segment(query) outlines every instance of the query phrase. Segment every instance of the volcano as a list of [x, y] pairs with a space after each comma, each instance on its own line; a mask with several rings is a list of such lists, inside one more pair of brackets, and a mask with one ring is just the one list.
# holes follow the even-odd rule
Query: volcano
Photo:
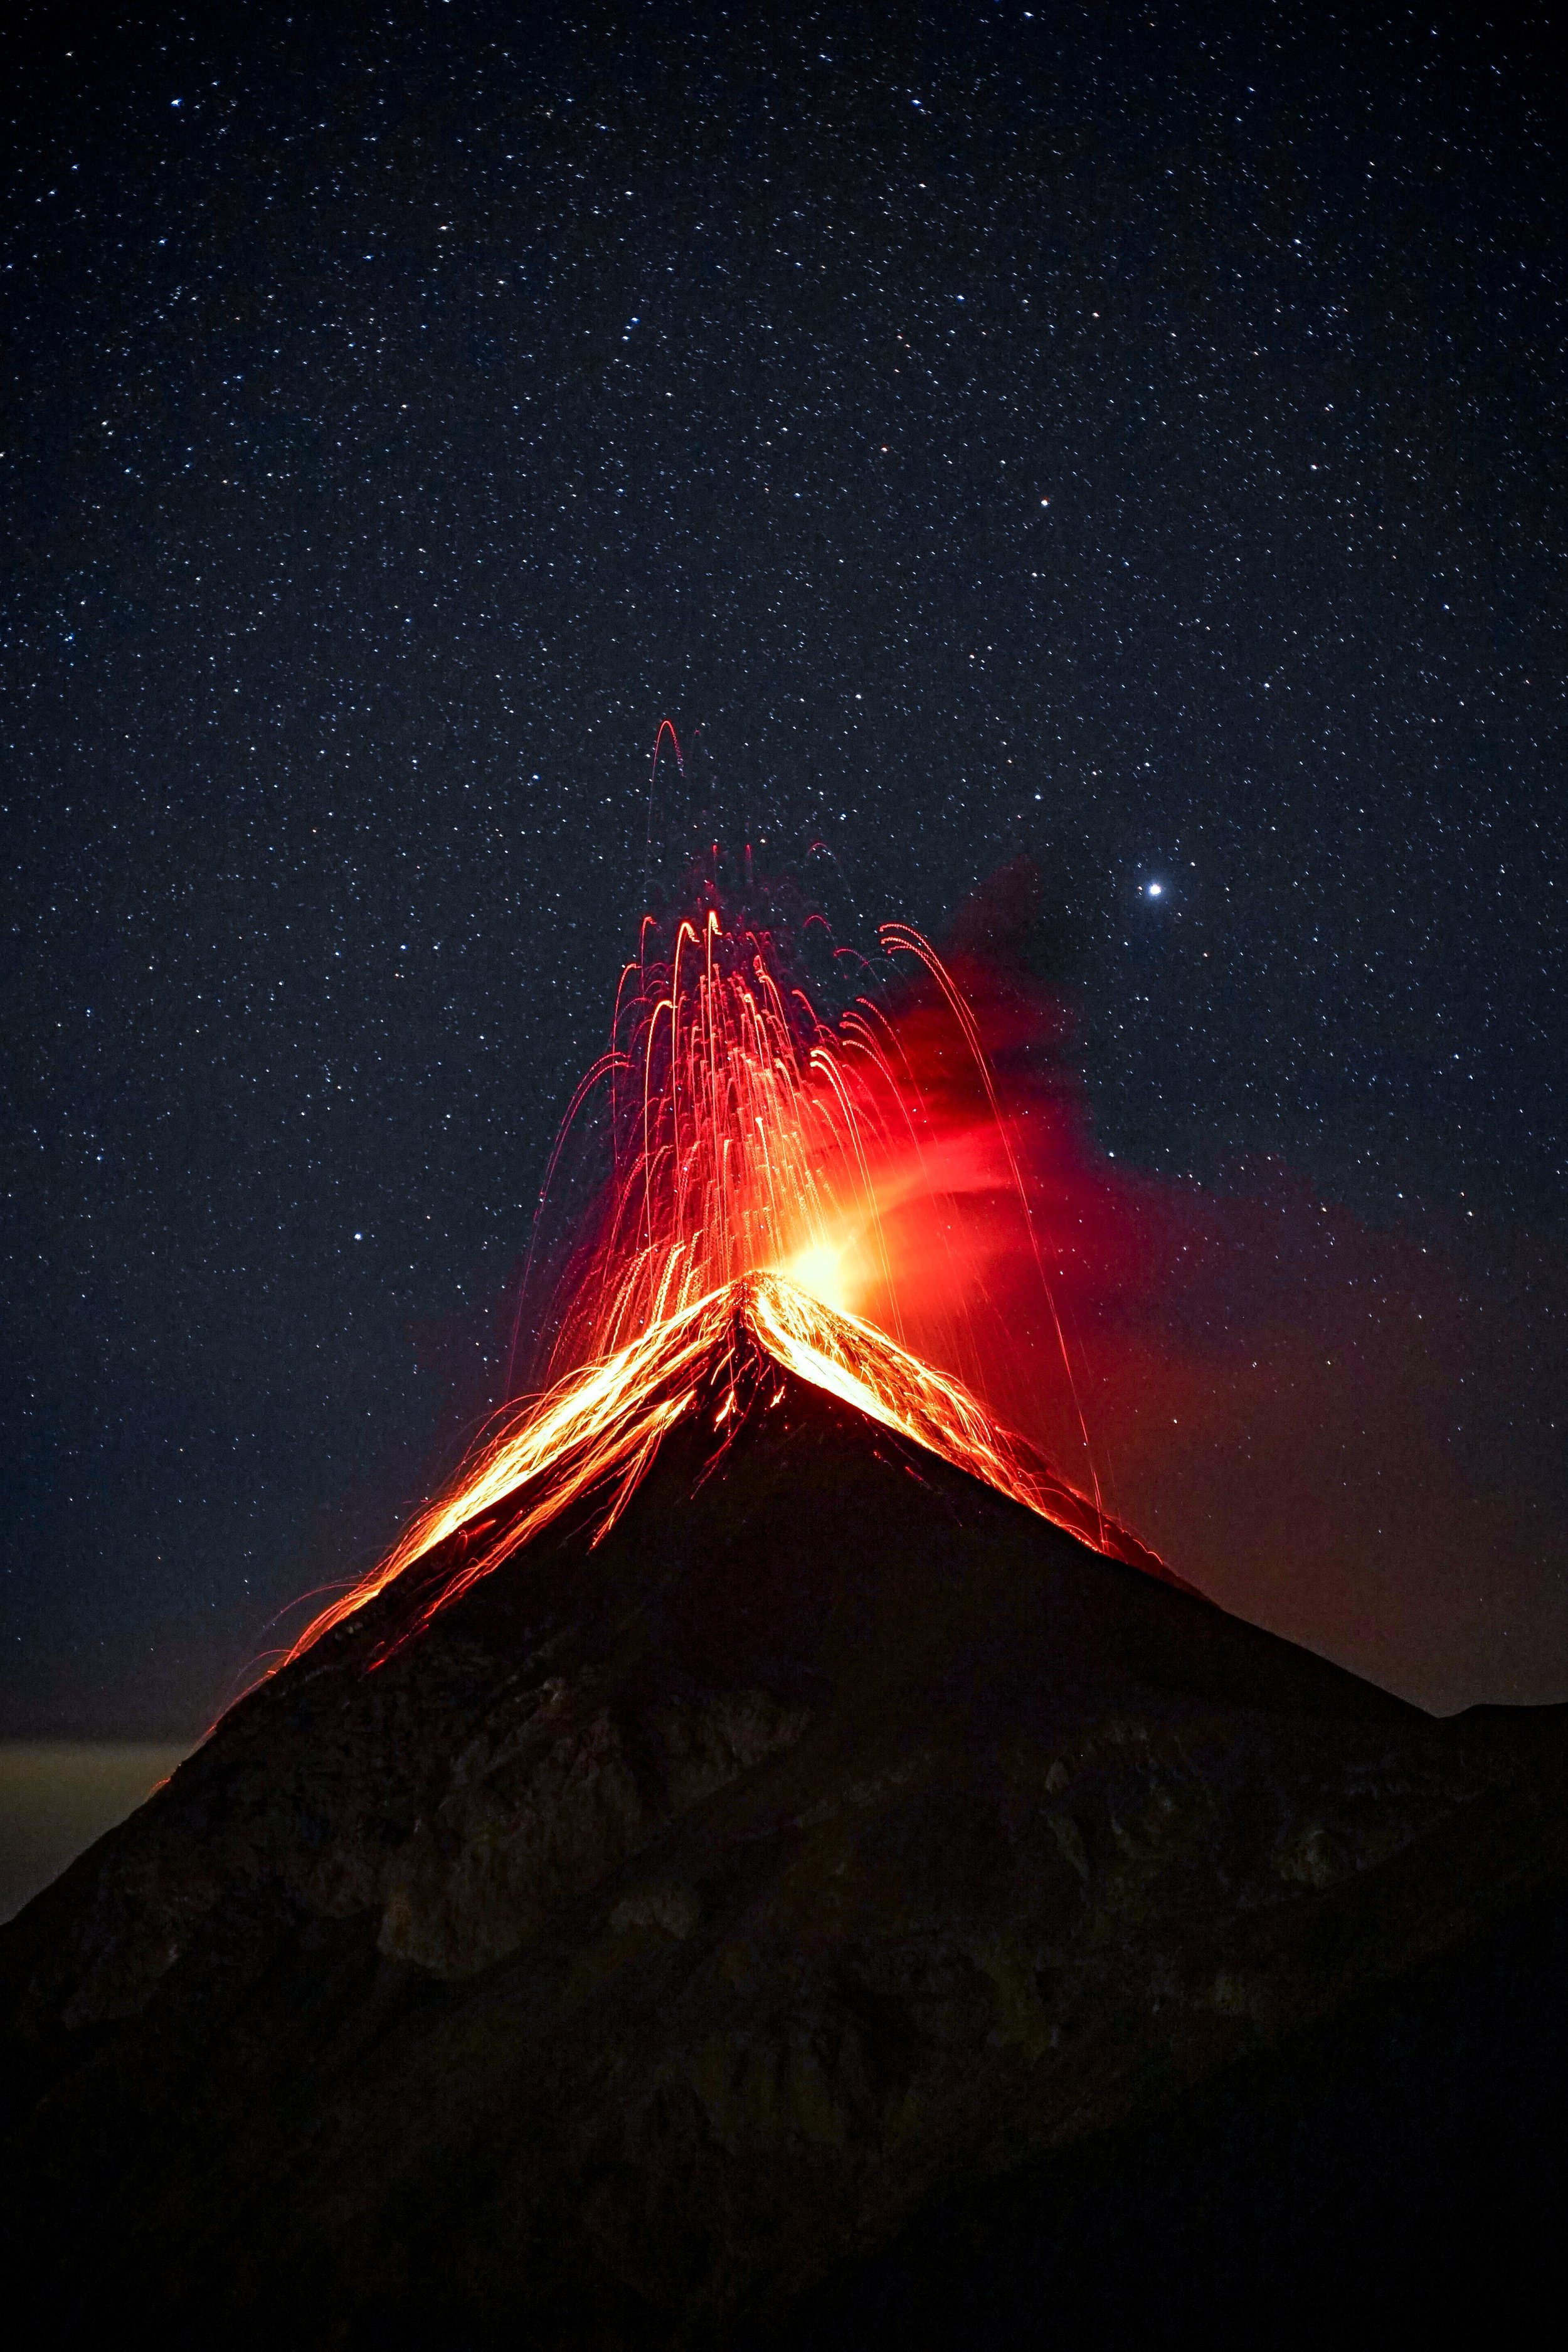
[[[132, 2311], [155, 2342], [584, 2346], [1039, 2340], [1044, 2324], [1151, 2326], [1188, 2305], [1258, 2312], [1387, 2256], [1395, 2210], [1432, 2217], [1462, 2164], [1528, 2129], [1562, 2053], [1542, 1940], [1563, 1936], [1568, 1708], [1431, 1717], [1178, 1586], [1141, 1546], [900, 1351], [770, 1277], [731, 1284], [620, 1372], [611, 1412], [421, 1543], [232, 1710], [168, 1783], [0, 1933], [8, 2262], [58, 2343], [100, 2337]], [[1529, 2221], [1518, 2162], [1491, 2197]]]

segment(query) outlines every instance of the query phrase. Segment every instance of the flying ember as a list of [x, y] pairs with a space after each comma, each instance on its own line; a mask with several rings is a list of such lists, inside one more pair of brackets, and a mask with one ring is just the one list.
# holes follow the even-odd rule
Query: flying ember
[[[925, 989], [924, 1024], [940, 1023], [943, 1040], [925, 1058], [965, 1065], [984, 1104], [980, 1121], [943, 1117], [939, 1089], [921, 1083], [904, 1034], [869, 991], [825, 1018], [804, 983], [797, 940], [744, 914], [727, 923], [715, 882], [704, 881], [696, 908], [663, 929], [650, 916], [617, 991], [608, 1046], [576, 1087], [546, 1171], [543, 1205], [566, 1145], [595, 1097], [608, 1139], [611, 1171], [561, 1281], [543, 1389], [506, 1405], [444, 1494], [417, 1515], [384, 1561], [321, 1613], [289, 1654], [294, 1656], [420, 1561], [420, 1622], [577, 1505], [605, 1530], [676, 1423], [704, 1412], [719, 1444], [782, 1370], [834, 1393], [891, 1430], [960, 1465], [1109, 1554], [1161, 1573], [1161, 1562], [1105, 1512], [1028, 1192], [971, 1006], [930, 944], [906, 925], [884, 925], [880, 943]], [[913, 1297], [927, 1343], [933, 1294], [958, 1326], [971, 1315], [982, 1246], [966, 1228], [965, 1199], [1004, 1190], [1027, 1245], [1088, 1473], [1082, 1493], [1034, 1447], [1004, 1428], [962, 1381], [908, 1349], [902, 1301]], [[965, 1360], [965, 1331], [952, 1329], [937, 1349], [947, 1363]]]

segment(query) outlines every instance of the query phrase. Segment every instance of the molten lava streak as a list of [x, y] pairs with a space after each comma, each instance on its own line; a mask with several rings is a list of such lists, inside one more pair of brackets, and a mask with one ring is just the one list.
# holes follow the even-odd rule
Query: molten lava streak
[[[546, 1176], [546, 1192], [574, 1121], [594, 1088], [605, 1087], [614, 1171], [589, 1237], [572, 1265], [546, 1391], [506, 1408], [443, 1495], [419, 1513], [385, 1560], [320, 1614], [289, 1653], [293, 1657], [419, 1562], [418, 1623], [579, 1505], [602, 1534], [616, 1518], [676, 1423], [706, 1413], [720, 1446], [782, 1370], [835, 1395], [881, 1425], [967, 1471], [1110, 1556], [1166, 1576], [1159, 1559], [1106, 1514], [1090, 1464], [1091, 1497], [1081, 1494], [1028, 1444], [1002, 1428], [965, 1386], [900, 1346], [899, 1288], [910, 1199], [952, 1200], [952, 1139], [940, 1130], [889, 1020], [869, 996], [858, 997], [834, 1024], [821, 1020], [765, 929], [726, 929], [713, 903], [700, 924], [680, 920], [667, 960], [642, 955], [622, 976], [610, 1046], [576, 1090]], [[953, 1044], [984, 1080], [1001, 1181], [1014, 1188], [1080, 1431], [1083, 1425], [1035, 1223], [976, 1027], [963, 996], [925, 941], [901, 925], [886, 927], [883, 946], [925, 968]], [[921, 1247], [949, 1255], [955, 1296], [964, 1291], [963, 1238], [951, 1215], [928, 1216]], [[881, 1304], [894, 1337], [850, 1311], [866, 1296]]]

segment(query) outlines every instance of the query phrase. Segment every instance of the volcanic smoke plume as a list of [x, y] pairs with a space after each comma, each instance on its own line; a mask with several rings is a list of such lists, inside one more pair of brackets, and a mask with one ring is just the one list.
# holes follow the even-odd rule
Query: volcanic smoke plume
[[[710, 896], [645, 941], [572, 1117], [599, 1099], [612, 1167], [561, 1272], [554, 1355], [373, 1574], [340, 1596], [156, 1794], [0, 1932], [0, 2254], [40, 2340], [96, 2345], [136, 2308], [174, 2346], [288, 2340], [368, 2352], [433, 2343], [738, 2352], [741, 2346], [965, 2340], [980, 2294], [1016, 2299], [988, 2341], [1037, 2342], [1042, 2306], [1068, 2336], [1258, 2340], [1265, 2305], [1303, 2310], [1335, 2270], [1377, 2267], [1403, 2311], [1439, 2305], [1422, 2236], [1458, 2176], [1487, 2285], [1554, 2231], [1562, 2105], [1550, 2057], [1568, 1847], [1568, 1708], [1475, 1709], [1444, 1722], [1211, 1603], [1130, 1529], [1132, 1517], [1199, 1549], [1163, 1504], [1178, 1347], [1159, 1339], [1205, 1228], [1180, 1199], [1119, 1178], [1091, 1145], [1057, 1013], [958, 944], [947, 960], [897, 925], [882, 940], [906, 985], [819, 1012], [801, 948]], [[1356, 2187], [1370, 2164], [1399, 2179], [1403, 2221]], [[1247, 1229], [1223, 1213], [1206, 1238], [1220, 1257]]]
[[[1518, 1330], [1435, 1243], [1371, 1227], [1273, 1166], [1223, 1192], [1128, 1171], [1097, 1145], [1076, 1067], [1071, 1006], [1025, 977], [1013, 945], [1039, 893], [1033, 868], [1009, 868], [963, 913], [942, 956], [906, 925], [884, 925], [876, 959], [837, 945], [820, 911], [743, 866], [735, 891], [721, 888], [717, 850], [689, 879], [681, 910], [646, 923], [616, 995], [607, 1045], [574, 1094], [546, 1173], [533, 1266], [512, 1330], [531, 1312], [547, 1333], [532, 1391], [506, 1404], [460, 1471], [370, 1576], [335, 1600], [295, 1645], [295, 1654], [438, 1545], [455, 1591], [486, 1573], [583, 1495], [612, 1523], [674, 1423], [697, 1408], [690, 1373], [743, 1283], [749, 1315], [784, 1360], [1120, 1558], [1153, 1567], [1433, 1705], [1551, 1693], [1563, 1664], [1550, 1642], [1510, 1656], [1506, 1628], [1542, 1605], [1531, 1574], [1556, 1531], [1549, 1487], [1501, 1411], [1521, 1356]], [[585, 1209], [563, 1219], [563, 1183], [597, 1148], [609, 1168]]]

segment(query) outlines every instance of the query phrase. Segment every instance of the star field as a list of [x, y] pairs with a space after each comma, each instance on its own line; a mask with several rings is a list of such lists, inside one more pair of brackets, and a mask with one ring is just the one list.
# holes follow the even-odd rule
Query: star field
[[[892, 915], [934, 935], [989, 871], [1024, 849], [1046, 877], [1040, 970], [1082, 992], [1082, 1057], [1100, 1138], [1122, 1162], [1205, 1178], [1268, 1153], [1366, 1212], [1471, 1225], [1474, 1269], [1558, 1328], [1544, 1265], [1564, 1176], [1563, 86], [1543, 14], [1089, 8], [802, 11], [784, 31], [716, 6], [533, 11], [458, 5], [152, 12], [131, 26], [51, 6], [12, 18], [3, 286], [12, 394], [0, 468], [5, 496], [5, 1344], [9, 1468], [0, 1712], [19, 1731], [195, 1727], [300, 1590], [364, 1564], [495, 1395], [508, 1304], [552, 1129], [593, 1054], [651, 881], [697, 838], [756, 839], [783, 865], [827, 842], [837, 924], [863, 943]], [[664, 716], [699, 742], [684, 775], [648, 756]]]

